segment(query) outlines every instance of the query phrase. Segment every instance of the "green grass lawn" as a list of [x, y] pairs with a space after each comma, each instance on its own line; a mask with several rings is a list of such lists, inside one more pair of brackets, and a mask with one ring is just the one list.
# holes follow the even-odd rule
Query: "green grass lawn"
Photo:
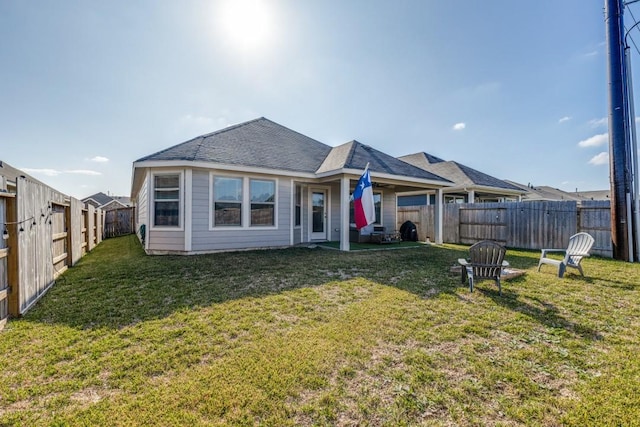
[[550, 265], [537, 272], [538, 252], [508, 250], [507, 261], [527, 274], [504, 283], [502, 298], [492, 281], [479, 282], [472, 294], [448, 268], [468, 251], [462, 246], [422, 246], [405, 250], [343, 252], [320, 249], [299, 248], [179, 257], [146, 257], [134, 236], [106, 240], [61, 277], [45, 297], [23, 318], [10, 321], [0, 337], [0, 425], [36, 426], [95, 425], [276, 425], [521, 425], [628, 426], [640, 424], [640, 265], [595, 258], [583, 260], [586, 279], [570, 270], [561, 281]]

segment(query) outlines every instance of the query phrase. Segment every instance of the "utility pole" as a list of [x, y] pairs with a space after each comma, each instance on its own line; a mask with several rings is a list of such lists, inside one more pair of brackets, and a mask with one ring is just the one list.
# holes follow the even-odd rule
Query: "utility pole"
[[605, 0], [605, 19], [608, 60], [609, 95], [609, 143], [610, 165], [611, 201], [611, 234], [614, 259], [629, 261], [633, 259], [629, 245], [630, 241], [629, 232], [631, 223], [630, 206], [631, 202], [630, 167], [628, 148], [628, 113], [626, 95], [626, 75], [623, 48], [624, 29], [623, 22], [623, 5], [622, 0]]

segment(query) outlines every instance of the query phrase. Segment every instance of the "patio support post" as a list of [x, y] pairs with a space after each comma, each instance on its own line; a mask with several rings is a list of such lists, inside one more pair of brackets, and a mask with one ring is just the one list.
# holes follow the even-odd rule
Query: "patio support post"
[[344, 176], [341, 178], [340, 193], [340, 250], [345, 251], [350, 251], [349, 234], [349, 217], [350, 195], [350, 181], [348, 177]]
[[440, 187], [436, 191], [435, 211], [434, 238], [434, 242], [437, 244], [443, 244], [443, 191]]
[[475, 191], [473, 190], [469, 190], [468, 193], [468, 203], [475, 203]]

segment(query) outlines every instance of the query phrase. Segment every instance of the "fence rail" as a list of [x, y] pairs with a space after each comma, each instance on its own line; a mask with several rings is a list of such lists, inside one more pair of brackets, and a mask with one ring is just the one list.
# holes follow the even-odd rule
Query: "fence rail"
[[13, 168], [0, 161], [0, 225], [4, 236], [0, 242], [0, 329], [4, 326], [9, 316], [18, 316], [25, 313], [55, 283], [55, 279], [102, 240], [103, 211], [90, 206], [85, 207], [79, 200], [69, 197]]
[[[581, 231], [588, 232], [596, 239], [591, 253], [612, 258], [612, 250], [610, 224], [610, 206], [608, 201], [583, 201], [579, 206], [576, 202], [566, 201], [557, 202], [518, 202], [496, 203], [448, 204], [443, 205], [443, 239], [445, 243], [472, 244], [481, 240], [495, 240], [508, 247], [528, 249], [555, 248], [566, 247], [570, 236]], [[413, 222], [416, 226], [420, 239], [433, 238], [435, 221], [434, 206], [398, 207], [398, 227], [407, 220]]]

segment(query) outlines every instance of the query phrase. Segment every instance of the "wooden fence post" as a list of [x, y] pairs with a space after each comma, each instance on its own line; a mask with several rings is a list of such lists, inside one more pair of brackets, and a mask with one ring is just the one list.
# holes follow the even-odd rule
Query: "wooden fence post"
[[6, 213], [7, 223], [13, 223], [7, 226], [9, 236], [7, 243], [9, 250], [7, 261], [7, 275], [9, 287], [8, 302], [8, 314], [11, 316], [18, 316], [20, 311], [19, 308], [19, 284], [20, 280], [19, 263], [19, 252], [17, 230], [18, 230], [17, 219], [17, 202], [15, 197], [6, 200], [7, 209]]

